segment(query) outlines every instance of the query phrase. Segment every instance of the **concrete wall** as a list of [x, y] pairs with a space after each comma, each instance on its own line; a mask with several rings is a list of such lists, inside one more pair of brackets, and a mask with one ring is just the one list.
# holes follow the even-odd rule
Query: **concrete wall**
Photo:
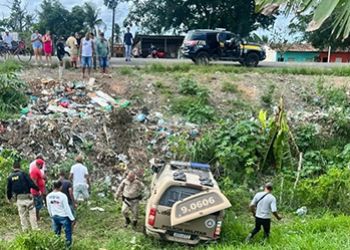
[[[315, 58], [319, 56], [319, 53], [317, 52], [286, 52], [284, 55], [284, 62], [311, 62], [315, 61]], [[276, 55], [276, 59], [278, 62], [278, 58], [280, 58], [281, 53], [277, 51]]]
[[265, 61], [270, 62], [275, 62], [277, 59], [277, 52], [274, 50], [268, 47], [267, 49], [266, 47], [266, 57]]
[[[332, 52], [330, 58], [330, 62], [346, 63], [350, 62], [350, 52]], [[320, 58], [321, 62], [327, 62], [328, 60], [328, 53], [326, 52], [321, 52], [320, 54]]]

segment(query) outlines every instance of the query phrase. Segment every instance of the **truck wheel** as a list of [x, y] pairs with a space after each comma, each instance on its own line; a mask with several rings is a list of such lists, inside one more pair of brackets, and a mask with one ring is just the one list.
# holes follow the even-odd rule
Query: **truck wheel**
[[201, 51], [203, 52], [200, 52], [196, 55], [195, 59], [195, 63], [198, 65], [208, 65], [209, 63], [209, 54], [207, 52]]
[[246, 67], [257, 67], [257, 66], [259, 62], [259, 58], [258, 54], [254, 53], [249, 53], [245, 58], [244, 63]]

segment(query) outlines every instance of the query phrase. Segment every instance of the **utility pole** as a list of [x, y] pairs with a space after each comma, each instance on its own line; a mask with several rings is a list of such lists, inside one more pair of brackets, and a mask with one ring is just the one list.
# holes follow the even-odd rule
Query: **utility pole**
[[114, 41], [115, 25], [115, 16], [116, 8], [120, 0], [104, 0], [104, 4], [110, 9], [112, 9], [113, 13], [112, 22], [112, 29], [111, 46], [111, 52], [112, 50], [111, 56], [113, 56]]
[[116, 6], [113, 6], [113, 10], [112, 25], [112, 30], [111, 45], [111, 55], [113, 58], [114, 47], [114, 43], [115, 27], [115, 16]]

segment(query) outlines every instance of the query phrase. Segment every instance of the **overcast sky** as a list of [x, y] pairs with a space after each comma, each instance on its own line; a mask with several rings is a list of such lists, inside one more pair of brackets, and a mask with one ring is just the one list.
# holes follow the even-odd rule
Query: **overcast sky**
[[[108, 29], [106, 33], [109, 36], [111, 33], [112, 11], [106, 8], [103, 3], [105, 1], [101, 0], [88, 1], [84, 0], [59, 0], [63, 5], [66, 8], [70, 10], [73, 6], [77, 5], [81, 5], [85, 2], [93, 2], [100, 10], [100, 15], [103, 20], [107, 25]], [[116, 22], [121, 26], [128, 12], [128, 3], [122, 3], [118, 5], [116, 13]], [[23, 3], [26, 3], [27, 8], [31, 13], [35, 13], [36, 11], [40, 9], [41, 0], [23, 0]], [[0, 0], [0, 18], [9, 16], [9, 12], [8, 8], [4, 7], [3, 4], [7, 4], [13, 0]]]
[[[81, 5], [85, 2], [93, 2], [100, 10], [100, 15], [103, 20], [107, 25], [106, 35], [110, 37], [111, 31], [112, 15], [112, 11], [106, 8], [103, 3], [103, 0], [94, 0], [90, 1], [84, 0], [59, 0], [63, 5], [67, 9], [71, 10], [72, 7], [76, 5]], [[129, 7], [129, 3], [122, 3], [118, 5], [116, 13], [116, 22], [121, 26], [123, 22], [127, 15]], [[43, 0], [23, 0], [23, 3], [26, 3], [27, 8], [31, 13], [35, 13], [36, 11], [40, 9], [40, 4]], [[9, 16], [9, 9], [5, 7], [1, 4], [8, 4], [8, 2], [12, 2], [12, 0], [0, 0], [0, 18]], [[285, 29], [291, 19], [284, 17], [280, 16], [282, 17], [278, 17], [275, 25], [281, 29]], [[269, 35], [272, 33], [269, 31], [259, 29], [256, 33], [259, 35]], [[136, 31], [135, 27], [132, 32]], [[294, 38], [288, 37], [292, 40]]]

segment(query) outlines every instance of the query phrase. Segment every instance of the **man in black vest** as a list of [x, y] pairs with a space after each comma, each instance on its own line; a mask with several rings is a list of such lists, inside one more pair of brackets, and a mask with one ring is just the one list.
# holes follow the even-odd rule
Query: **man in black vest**
[[13, 165], [13, 172], [9, 176], [7, 180], [7, 197], [10, 202], [13, 197], [15, 197], [22, 228], [23, 232], [24, 231], [29, 229], [28, 217], [29, 218], [30, 224], [32, 229], [38, 229], [36, 217], [36, 212], [35, 210], [33, 198], [30, 192], [31, 187], [39, 192], [39, 188], [36, 186], [27, 173], [23, 172], [20, 168], [20, 162], [16, 161]]

